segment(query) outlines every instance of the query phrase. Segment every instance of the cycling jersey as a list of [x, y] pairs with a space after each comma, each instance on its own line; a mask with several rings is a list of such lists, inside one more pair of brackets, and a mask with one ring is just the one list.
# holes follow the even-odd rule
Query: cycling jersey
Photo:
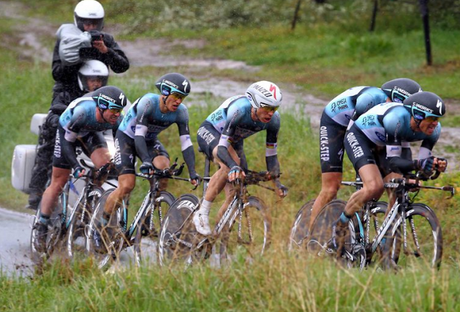
[[347, 126], [351, 125], [355, 119], [366, 111], [378, 104], [383, 103], [387, 100], [387, 96], [380, 88], [365, 86], [358, 86], [349, 89], [338, 95], [327, 104], [323, 112], [320, 123], [320, 135], [319, 140], [321, 169], [322, 173], [335, 172], [342, 172], [344, 148], [343, 143], [345, 133]]
[[[206, 127], [213, 127], [220, 135], [218, 146], [218, 154], [220, 159], [230, 168], [237, 165], [230, 155], [227, 149], [229, 145], [236, 146], [242, 145], [244, 139], [262, 130], [266, 130], [266, 157], [268, 170], [275, 172], [275, 174], [279, 174], [279, 166], [277, 158], [277, 138], [280, 127], [280, 116], [278, 112], [274, 113], [270, 122], [266, 123], [259, 121], [254, 121], [251, 116], [252, 107], [245, 95], [237, 95], [230, 98], [223, 102], [221, 106], [208, 116], [198, 132], [200, 148], [202, 151], [209, 150], [205, 145], [211, 143], [210, 135], [215, 136], [214, 131], [205, 131]], [[241, 159], [244, 155], [239, 155]]]
[[195, 166], [195, 157], [188, 124], [189, 120], [188, 111], [185, 105], [181, 103], [178, 107], [176, 111], [172, 112], [162, 113], [160, 109], [160, 95], [148, 93], [135, 101], [128, 111], [119, 128], [119, 130], [135, 141], [135, 148], [139, 157], [144, 162], [152, 162], [151, 154], [148, 149], [148, 146], [154, 146], [155, 142], [159, 142], [157, 138], [158, 134], [173, 124], [177, 124], [181, 143], [181, 149], [191, 177], [196, 177]]
[[326, 105], [324, 112], [337, 123], [343, 127], [347, 127], [354, 114], [355, 115], [355, 119], [368, 110], [378, 104], [383, 103], [387, 100], [388, 96], [380, 88], [364, 86], [359, 86], [348, 89], [337, 96]]
[[96, 119], [96, 111], [97, 109], [96, 102], [89, 96], [76, 99], [70, 103], [68, 107], [60, 117], [54, 152], [53, 165], [62, 168], [70, 168], [69, 165], [73, 167], [78, 165], [75, 153], [75, 145], [86, 145], [84, 151], [90, 154], [95, 149], [101, 147], [107, 147], [107, 143], [103, 137], [102, 132], [106, 130], [116, 130], [121, 122], [122, 116], [119, 117], [117, 123], [113, 124], [106, 122], [98, 122]]
[[439, 137], [441, 130], [441, 125], [439, 122], [432, 135], [427, 135], [420, 131], [413, 131], [410, 126], [411, 115], [407, 109], [400, 103], [386, 103], [375, 107], [359, 117], [346, 133], [344, 142], [347, 153], [354, 166], [357, 171], [365, 164], [376, 163], [372, 155], [376, 147], [385, 147], [386, 153], [386, 158], [389, 159], [389, 166], [396, 172], [406, 172], [415, 169], [411, 161], [403, 160], [403, 149], [408, 148], [410, 142], [418, 141], [422, 141], [418, 158], [423, 159], [431, 156], [431, 152]]

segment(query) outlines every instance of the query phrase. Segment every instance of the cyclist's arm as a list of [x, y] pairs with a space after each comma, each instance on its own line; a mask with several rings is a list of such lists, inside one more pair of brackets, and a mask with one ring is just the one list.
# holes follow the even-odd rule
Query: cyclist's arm
[[195, 154], [193, 144], [190, 136], [188, 122], [188, 113], [186, 109], [180, 112], [177, 123], [178, 127], [181, 144], [181, 150], [189, 171], [189, 175], [191, 179], [197, 178], [197, 174], [195, 168]]
[[280, 127], [280, 120], [279, 115], [274, 115], [267, 129], [266, 138], [266, 161], [267, 169], [272, 176], [278, 177], [280, 173], [280, 167], [279, 162], [277, 156], [277, 139]]
[[134, 140], [135, 142], [135, 147], [137, 154], [142, 161], [143, 162], [152, 162], [152, 160], [149, 154], [147, 146], [145, 139], [145, 135], [146, 135], [148, 129], [146, 125], [136, 124]]
[[153, 116], [153, 104], [151, 100], [147, 96], [143, 96], [137, 103], [137, 111], [135, 127], [134, 134], [135, 148], [138, 156], [143, 162], [147, 162], [151, 163], [152, 160], [148, 151], [147, 144], [145, 138], [148, 132], [148, 127], [150, 119], [149, 116]]
[[236, 130], [237, 126], [241, 121], [243, 116], [241, 110], [236, 109], [234, 110], [228, 110], [227, 120], [220, 138], [217, 149], [217, 155], [222, 162], [229, 168], [238, 167], [238, 165], [234, 159], [233, 159], [228, 151], [228, 147], [233, 143], [233, 136]]

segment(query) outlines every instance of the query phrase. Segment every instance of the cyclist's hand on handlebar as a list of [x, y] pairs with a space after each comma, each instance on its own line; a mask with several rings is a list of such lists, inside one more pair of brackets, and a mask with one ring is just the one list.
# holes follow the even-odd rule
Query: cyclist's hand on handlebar
[[82, 167], [78, 165], [73, 168], [73, 174], [74, 178], [78, 178], [82, 177], [85, 173], [85, 169]]
[[238, 179], [242, 180], [245, 176], [245, 174], [242, 168], [238, 166], [233, 166], [228, 174], [228, 180], [229, 182], [233, 182]]
[[434, 166], [435, 157], [431, 156], [430, 157], [423, 159], [417, 160], [417, 165], [420, 170], [424, 172], [423, 173], [429, 176], [431, 175], [433, 170]]
[[276, 183], [276, 193], [279, 197], [283, 198], [287, 196], [288, 192], [288, 188], [279, 182], [279, 180], [276, 180], [275, 185]]
[[150, 162], [143, 162], [139, 168], [140, 172], [144, 174], [153, 174], [154, 170], [154, 167], [152, 163]]
[[439, 171], [444, 173], [447, 168], [448, 163], [447, 159], [441, 158], [439, 157], [434, 159], [434, 168]]
[[196, 173], [192, 173], [194, 174], [190, 174], [190, 183], [195, 186], [198, 186], [201, 182], [201, 177]]

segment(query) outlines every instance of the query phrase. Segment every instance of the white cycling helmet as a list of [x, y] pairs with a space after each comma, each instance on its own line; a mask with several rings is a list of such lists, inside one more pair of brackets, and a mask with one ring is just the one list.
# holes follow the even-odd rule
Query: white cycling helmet
[[282, 94], [280, 90], [277, 85], [271, 82], [267, 81], [260, 81], [252, 84], [246, 91], [246, 95], [249, 101], [254, 108], [267, 107], [279, 107], [282, 101]]
[[91, 77], [99, 78], [103, 84], [100, 86], [106, 86], [108, 81], [109, 71], [107, 66], [103, 62], [96, 60], [88, 60], [83, 63], [78, 72], [78, 83], [81, 90], [85, 92], [89, 92], [90, 91], [88, 87], [87, 79]]
[[97, 30], [102, 31], [104, 24], [104, 14], [105, 16], [104, 10], [102, 6], [98, 1], [94, 0], [81, 0], [76, 6], [74, 12], [74, 23], [81, 31], [85, 31], [83, 25], [88, 22], [89, 19], [92, 24], [97, 24]]

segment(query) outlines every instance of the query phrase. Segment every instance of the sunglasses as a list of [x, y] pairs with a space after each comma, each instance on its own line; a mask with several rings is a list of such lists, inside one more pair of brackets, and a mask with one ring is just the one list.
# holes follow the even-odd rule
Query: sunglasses
[[261, 104], [261, 108], [268, 112], [275, 112], [277, 111], [279, 107], [275, 107]]
[[426, 116], [425, 120], [430, 123], [435, 122], [439, 120], [439, 117], [431, 116], [427, 117]]
[[186, 97], [187, 96], [176, 92], [173, 93], [171, 93], [172, 96], [179, 100], [184, 100]]
[[122, 112], [122, 109], [107, 109], [111, 112], [110, 113], [114, 114], [118, 114]]

